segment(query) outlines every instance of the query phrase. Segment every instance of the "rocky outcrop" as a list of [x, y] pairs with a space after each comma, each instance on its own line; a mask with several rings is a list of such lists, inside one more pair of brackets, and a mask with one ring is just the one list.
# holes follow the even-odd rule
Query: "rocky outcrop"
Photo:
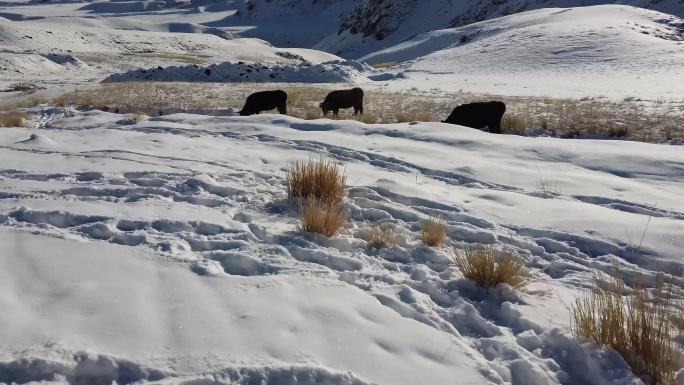
[[414, 10], [418, 3], [418, 0], [368, 0], [354, 9], [350, 15], [344, 20], [340, 28], [339, 33], [348, 30], [351, 34], [356, 34], [360, 33], [364, 36], [372, 36], [378, 40], [382, 40], [387, 36], [395, 31], [401, 24]]

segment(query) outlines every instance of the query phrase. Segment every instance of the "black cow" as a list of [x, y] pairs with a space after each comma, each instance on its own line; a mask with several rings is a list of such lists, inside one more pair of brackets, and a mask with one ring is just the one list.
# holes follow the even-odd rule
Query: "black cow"
[[348, 90], [339, 90], [333, 91], [328, 94], [323, 102], [319, 105], [325, 117], [329, 111], [333, 111], [333, 116], [337, 117], [341, 108], [354, 108], [354, 114], [363, 114], [363, 99], [364, 93], [361, 88], [355, 88]]
[[488, 126], [489, 132], [499, 134], [501, 133], [501, 120], [506, 110], [506, 106], [503, 102], [497, 101], [492, 101], [488, 102], [478, 102], [460, 105], [453, 109], [448, 118], [441, 122], [446, 123], [455, 124], [480, 129]]
[[281, 90], [276, 90], [274, 91], [265, 91], [253, 93], [247, 97], [244, 107], [238, 112], [242, 116], [247, 116], [260, 113], [262, 111], [277, 109], [280, 114], [287, 114], [287, 93]]

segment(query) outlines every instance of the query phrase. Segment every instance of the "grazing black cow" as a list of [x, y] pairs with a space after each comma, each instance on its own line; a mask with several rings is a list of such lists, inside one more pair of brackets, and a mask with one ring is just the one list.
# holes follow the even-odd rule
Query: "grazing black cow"
[[281, 90], [276, 90], [274, 91], [265, 91], [253, 93], [247, 97], [244, 107], [238, 112], [242, 116], [247, 116], [260, 113], [262, 111], [277, 109], [280, 114], [287, 114], [287, 93]]
[[333, 91], [328, 94], [323, 102], [319, 105], [325, 117], [329, 111], [333, 111], [333, 116], [337, 117], [341, 108], [354, 108], [354, 114], [363, 114], [363, 99], [364, 93], [361, 88], [355, 88], [348, 90], [339, 90]]
[[499, 134], [501, 133], [501, 120], [506, 110], [506, 106], [503, 102], [497, 101], [492, 101], [488, 102], [478, 102], [460, 105], [453, 109], [448, 118], [441, 122], [446, 123], [455, 124], [480, 129], [488, 126], [489, 132]]

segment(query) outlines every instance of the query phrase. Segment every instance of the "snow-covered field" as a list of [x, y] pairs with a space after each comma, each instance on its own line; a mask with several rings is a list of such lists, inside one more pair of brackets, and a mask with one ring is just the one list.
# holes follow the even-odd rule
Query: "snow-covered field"
[[[485, 2], [443, 0], [367, 2], [369, 22], [380, 29], [399, 22], [385, 39], [366, 38], [339, 26], [359, 1], [160, 1], [34, 2], [7, 0], [0, 3], [0, 89], [28, 81], [46, 90], [0, 92], [0, 117], [10, 116], [13, 103], [28, 102], [24, 127], [0, 127], [0, 384], [240, 384], [413, 385], [417, 384], [584, 385], [642, 385], [617, 353], [572, 339], [568, 306], [594, 285], [597, 272], [619, 272], [627, 282], [655, 287], [659, 270], [673, 282], [678, 302], [684, 308], [684, 152], [676, 128], [668, 145], [609, 140], [577, 140], [492, 134], [473, 129], [434, 122], [367, 124], [357, 121], [317, 119], [317, 104], [329, 89], [361, 86], [367, 90], [366, 117], [400, 122], [414, 100], [410, 114], [444, 115], [458, 99], [509, 97], [509, 115], [520, 111], [520, 99], [546, 98], [534, 114], [542, 118], [552, 104], [559, 123], [588, 104], [630, 101], [635, 113], [651, 108], [672, 121], [684, 118], [684, 22], [681, 1], [627, 1], [669, 12], [673, 15], [620, 5], [521, 11], [546, 6], [578, 5], [573, 1]], [[285, 170], [290, 162], [322, 157], [334, 160], [347, 174], [347, 197], [342, 205], [350, 220], [340, 235], [330, 239], [297, 231], [296, 207], [286, 199]], [[453, 248], [490, 244], [520, 254], [533, 277], [522, 293], [501, 285], [488, 293], [462, 277], [451, 261]], [[232, 116], [246, 94], [267, 86], [289, 87], [303, 120], [285, 115]], [[422, 221], [441, 216], [449, 226], [446, 246], [432, 249], [420, 241]], [[55, 107], [58, 95], [79, 88], [73, 95], [96, 107], [121, 106], [123, 112], [156, 112], [150, 119], [77, 108], [88, 103]], [[375, 225], [391, 228], [407, 242], [381, 251], [369, 247], [369, 232]], [[506, 13], [512, 15], [455, 28], [443, 29], [474, 16], [486, 19]], [[442, 103], [436, 111], [419, 111], [430, 97]], [[425, 15], [448, 6], [450, 11], [428, 22]], [[140, 100], [139, 89], [156, 93]], [[683, 369], [676, 385], [684, 385]]]
[[[434, 123], [371, 125], [350, 121], [304, 121], [272, 114], [246, 118], [175, 114], [132, 125], [121, 124], [121, 115], [93, 111], [63, 118], [58, 108], [42, 111], [48, 118], [41, 129], [0, 129], [1, 238], [0, 321], [0, 382], [59, 379], [74, 383], [126, 383], [136, 380], [191, 383], [253, 383], [402, 384], [459, 382], [470, 384], [639, 383], [613, 353], [578, 344], [568, 337], [567, 303], [591, 285], [594, 271], [619, 267], [628, 278], [653, 284], [656, 266], [680, 278], [684, 225], [684, 154], [679, 147], [615, 141], [569, 141], [557, 139], [496, 136], [471, 129]], [[346, 205], [351, 221], [341, 236], [332, 240], [298, 233], [286, 202], [283, 170], [289, 161], [307, 159], [320, 153], [343, 163], [349, 184]], [[431, 249], [419, 242], [420, 220], [441, 215], [448, 223], [452, 245], [501, 244], [522, 254], [534, 273], [533, 284], [521, 295], [501, 290], [486, 296], [459, 277], [449, 262], [449, 248]], [[387, 224], [406, 236], [407, 246], [376, 252], [369, 250], [362, 234], [375, 224]], [[646, 231], [640, 251], [634, 249]]]

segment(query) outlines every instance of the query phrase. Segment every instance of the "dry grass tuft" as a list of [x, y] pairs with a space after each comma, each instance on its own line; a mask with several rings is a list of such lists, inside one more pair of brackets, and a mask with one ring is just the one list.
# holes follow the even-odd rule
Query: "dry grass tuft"
[[573, 324], [573, 333], [580, 341], [589, 341], [615, 349], [629, 365], [634, 373], [642, 378], [649, 385], [675, 385], [676, 372], [681, 368], [681, 346], [674, 339], [683, 331], [673, 315], [676, 311], [673, 296], [673, 286], [665, 283], [660, 275], [656, 288], [649, 291], [641, 286], [637, 286], [630, 297], [624, 297], [624, 281], [619, 278], [613, 278], [612, 282], [599, 281], [595, 290], [583, 298], [577, 299], [571, 309]]
[[338, 234], [346, 222], [347, 217], [339, 204], [323, 203], [312, 197], [307, 200], [305, 205], [301, 210], [300, 222], [297, 229], [302, 232], [323, 234], [327, 237], [332, 237]]
[[63, 107], [62, 106], [65, 117], [69, 117], [68, 118], [77, 116], [76, 115], [76, 111], [72, 108], [68, 107]]
[[21, 111], [10, 111], [6, 112], [0, 112], [0, 127], [22, 127], [24, 123], [28, 116], [27, 112]]
[[391, 248], [398, 245], [400, 246], [405, 245], [406, 242], [404, 237], [402, 235], [395, 232], [390, 228], [383, 229], [377, 226], [371, 228], [369, 236], [368, 245], [372, 248], [378, 249], [387, 248]]
[[399, 63], [397, 62], [382, 62], [384, 63], [371, 64], [372, 67], [376, 69], [385, 69], [393, 67], [397, 65]]
[[434, 247], [438, 247], [442, 245], [446, 239], [447, 233], [447, 227], [446, 223], [443, 219], [439, 218], [430, 218], [423, 221], [421, 227], [421, 238], [423, 243], [429, 246]]
[[379, 118], [373, 115], [367, 114], [361, 114], [363, 115], [358, 115], [354, 117], [356, 121], [362, 122], [366, 124], [374, 124], [379, 122]]
[[507, 113], [503, 115], [502, 122], [502, 129], [504, 133], [508, 133], [521, 135], [525, 133], [526, 129], [527, 129], [525, 119], [517, 115]]
[[414, 108], [410, 108], [404, 111], [399, 112], [395, 114], [394, 119], [397, 123], [418, 122], [432, 122], [439, 121], [442, 119], [431, 111], [422, 109], [419, 105]]
[[149, 116], [143, 113], [137, 112], [138, 113], [126, 114], [124, 118], [117, 122], [119, 124], [128, 125], [132, 125], [141, 123], [147, 121], [149, 118]]
[[314, 198], [319, 201], [328, 204], [338, 204], [342, 202], [345, 194], [345, 189], [346, 177], [340, 168], [331, 160], [321, 158], [317, 160], [312, 159], [307, 162], [294, 162], [288, 167], [286, 176], [287, 186], [287, 194], [290, 199], [305, 199]]
[[529, 283], [529, 273], [526, 268], [524, 263], [520, 257], [508, 251], [503, 251], [490, 247], [486, 248], [472, 249], [455, 249], [453, 259], [454, 263], [459, 269], [465, 278], [475, 282], [477, 285], [487, 289], [493, 288], [500, 284], [505, 283], [517, 290], [521, 289]]

